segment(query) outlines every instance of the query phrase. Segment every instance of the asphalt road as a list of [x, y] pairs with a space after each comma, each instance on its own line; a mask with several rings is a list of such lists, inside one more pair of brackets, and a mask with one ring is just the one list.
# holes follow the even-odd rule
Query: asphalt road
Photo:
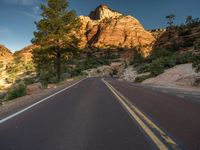
[[0, 150], [149, 150], [164, 149], [183, 149], [200, 150], [200, 121], [199, 117], [200, 113], [200, 107], [198, 103], [184, 99], [150, 90], [140, 87], [135, 87], [134, 85], [124, 82], [120, 82], [113, 79], [108, 79], [104, 82], [99, 78], [89, 78], [61, 92], [22, 112], [16, 114], [8, 117], [5, 121], [0, 120]]

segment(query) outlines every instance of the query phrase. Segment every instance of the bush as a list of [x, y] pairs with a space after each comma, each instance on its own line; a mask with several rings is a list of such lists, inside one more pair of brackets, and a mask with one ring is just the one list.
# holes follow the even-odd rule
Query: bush
[[194, 47], [195, 49], [200, 51], [200, 40], [199, 40], [194, 43]]
[[69, 74], [70, 72], [71, 76], [78, 76], [82, 75], [80, 76], [84, 75], [83, 71], [94, 68], [96, 68], [103, 65], [109, 65], [110, 63], [110, 61], [105, 58], [107, 57], [99, 57], [93, 56], [89, 56], [88, 58], [83, 61], [79, 61], [76, 65], [76, 66], [71, 68], [70, 70], [69, 68]]
[[35, 83], [35, 78], [32, 78], [28, 77], [30, 78], [26, 78], [22, 81], [24, 81], [25, 85], [29, 85]]
[[144, 76], [139, 76], [135, 78], [135, 82], [140, 83], [147, 79], [153, 77], [150, 75], [142, 75]]
[[11, 100], [16, 98], [21, 97], [26, 95], [26, 85], [21, 83], [22, 84], [19, 84], [9, 91], [8, 92], [6, 96], [5, 95], [5, 100]]
[[4, 67], [3, 61], [2, 63], [0, 60], [0, 69]]
[[151, 56], [148, 56], [146, 60], [147, 62], [151, 62], [156, 59], [163, 57], [167, 57], [172, 55], [173, 53], [173, 51], [165, 49], [156, 49], [152, 51], [150, 55]]
[[114, 68], [110, 74], [110, 76], [116, 76], [118, 74], [118, 70], [115, 69]]
[[196, 56], [196, 57], [193, 61], [193, 68], [194, 68], [196, 72], [200, 72], [200, 56]]
[[136, 66], [140, 64], [145, 62], [146, 60], [143, 55], [136, 50], [135, 49], [134, 58], [133, 56], [133, 61], [130, 63], [135, 65], [133, 66]]
[[200, 84], [200, 78], [196, 78], [194, 82], [194, 86], [199, 86]]
[[151, 63], [149, 69], [152, 76], [156, 76], [164, 72], [165, 66], [164, 68], [165, 63], [164, 65], [164, 60], [162, 58], [158, 58], [160, 59], [157, 59]]
[[[156, 49], [145, 59], [144, 60], [141, 56], [137, 56], [137, 54], [134, 61], [133, 61], [138, 73], [143, 73], [150, 72], [151, 74], [151, 76], [156, 76], [164, 72], [164, 70], [175, 66], [176, 65], [195, 62], [193, 64], [193, 66], [198, 69], [198, 60], [200, 60], [200, 58], [196, 56], [191, 53], [182, 53], [170, 50], [164, 49]], [[137, 79], [140, 80], [140, 79], [141, 78]]]

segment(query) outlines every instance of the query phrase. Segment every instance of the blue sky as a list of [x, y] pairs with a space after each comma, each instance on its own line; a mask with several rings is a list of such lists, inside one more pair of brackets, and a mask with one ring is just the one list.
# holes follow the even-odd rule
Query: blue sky
[[[186, 16], [191, 15], [194, 17], [200, 17], [200, 10], [199, 8], [200, 4], [200, 0], [69, 0], [70, 4], [70, 9], [75, 9], [78, 15], [88, 15], [90, 11], [95, 9], [98, 5], [104, 3], [109, 5], [113, 9], [124, 13], [125, 14], [132, 15], [140, 20], [140, 21], [146, 29], [163, 28], [167, 25], [166, 24], [165, 16], [172, 13], [176, 15], [176, 25], [184, 22]], [[34, 22], [40, 19], [39, 6], [40, 2], [45, 2], [45, 0], [0, 0], [0, 44], [4, 45], [14, 52], [14, 51], [19, 50], [24, 47], [30, 44], [33, 37], [33, 31], [36, 30]]]

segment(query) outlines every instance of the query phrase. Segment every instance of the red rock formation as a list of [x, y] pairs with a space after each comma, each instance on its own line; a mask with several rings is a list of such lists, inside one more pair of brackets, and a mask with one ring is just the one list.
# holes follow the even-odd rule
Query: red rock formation
[[138, 20], [131, 16], [125, 16], [119, 12], [113, 11], [107, 6], [105, 5], [101, 5], [94, 10], [96, 11], [91, 12], [89, 16], [91, 17], [87, 17], [81, 16], [80, 18], [82, 25], [80, 32], [81, 42], [81, 46], [82, 48], [86, 47], [105, 48], [111, 47], [116, 48], [125, 48], [129, 49], [134, 48], [138, 48], [141, 52], [143, 55], [147, 56], [150, 52], [155, 41], [155, 39], [150, 32], [146, 31], [143, 27]]
[[13, 59], [12, 52], [7, 48], [3, 45], [0, 45], [0, 61], [9, 61]]
[[21, 50], [14, 53], [14, 57], [15, 57], [25, 60], [31, 60], [32, 58], [32, 50], [39, 47], [40, 46], [34, 45], [30, 45], [26, 47]]

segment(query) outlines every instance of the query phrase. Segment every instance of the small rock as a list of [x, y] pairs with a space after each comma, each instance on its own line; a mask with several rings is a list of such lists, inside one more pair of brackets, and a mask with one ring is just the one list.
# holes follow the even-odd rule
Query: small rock
[[56, 88], [57, 88], [57, 85], [55, 84], [48, 84], [47, 89]]
[[42, 85], [39, 81], [39, 83], [35, 83], [27, 86], [27, 94], [30, 95], [39, 91], [42, 89]]

